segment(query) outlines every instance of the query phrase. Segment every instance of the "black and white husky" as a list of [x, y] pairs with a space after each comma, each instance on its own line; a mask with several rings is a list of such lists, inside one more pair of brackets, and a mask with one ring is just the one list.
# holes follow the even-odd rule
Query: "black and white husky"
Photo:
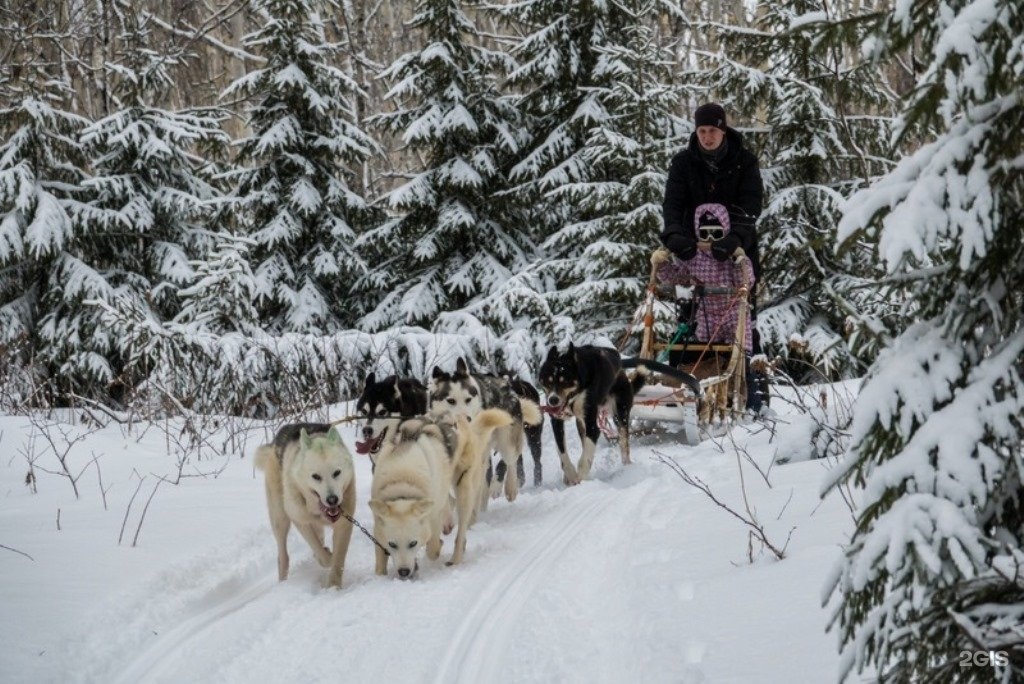
[[[498, 451], [507, 471], [515, 472], [517, 462], [522, 454], [526, 426], [540, 426], [543, 420], [537, 402], [520, 397], [506, 378], [490, 375], [471, 374], [464, 359], [458, 358], [455, 373], [449, 373], [438, 367], [434, 368], [428, 388], [429, 398], [429, 410], [432, 415], [460, 414], [472, 419], [484, 409], [502, 409], [513, 417], [513, 424], [496, 429], [490, 442], [493, 449]], [[510, 476], [504, 478], [503, 488], [506, 498], [513, 502], [518, 495], [519, 478]], [[486, 493], [481, 502], [481, 509], [486, 508]], [[497, 494], [496, 478], [492, 484], [495, 488], [492, 493]]]
[[356, 412], [363, 418], [362, 440], [355, 443], [357, 453], [370, 456], [372, 463], [386, 438], [393, 434], [399, 423], [405, 419], [424, 415], [427, 410], [427, 388], [419, 380], [392, 375], [378, 381], [372, 372], [366, 376], [362, 392], [356, 403]]
[[[635, 394], [645, 383], [652, 371], [668, 374], [685, 383], [699, 396], [700, 386], [693, 376], [665, 364], [640, 359], [622, 359], [616, 349], [587, 345], [575, 346], [571, 342], [565, 353], [552, 346], [540, 369], [539, 378], [547, 399], [546, 409], [549, 414], [566, 484], [577, 484], [589, 475], [603, 420], [609, 414], [613, 417], [623, 465], [630, 465], [629, 422]], [[583, 444], [582, 454], [577, 465], [572, 464], [565, 447], [564, 422], [569, 419], [575, 419]], [[637, 368], [632, 379], [625, 372], [624, 368]]]

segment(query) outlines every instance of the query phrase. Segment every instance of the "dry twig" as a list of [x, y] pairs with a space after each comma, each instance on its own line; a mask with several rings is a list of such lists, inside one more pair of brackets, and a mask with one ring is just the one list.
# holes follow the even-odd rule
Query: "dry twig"
[[[708, 484], [697, 476], [690, 473], [677, 462], [661, 453], [655, 452], [656, 458], [669, 467], [686, 483], [704, 493], [711, 501], [747, 526], [752, 535], [779, 560], [784, 559], [786, 550], [795, 527], [791, 529], [784, 544], [780, 548], [769, 540], [766, 532], [749, 505], [741, 474], [741, 485], [747, 516], [741, 514], [717, 497]], [[748, 545], [748, 551], [752, 561], [752, 547]], [[736, 460], [739, 464], [739, 455]]]

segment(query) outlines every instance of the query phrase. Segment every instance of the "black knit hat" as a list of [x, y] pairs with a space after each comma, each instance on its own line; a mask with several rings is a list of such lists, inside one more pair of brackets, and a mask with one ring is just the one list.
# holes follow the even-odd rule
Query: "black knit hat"
[[702, 227], [705, 226], [721, 226], [721, 221], [715, 214], [710, 211], [706, 211], [698, 218], [698, 226]]
[[723, 107], [716, 103], [706, 103], [697, 108], [694, 115], [695, 127], [706, 126], [712, 126], [725, 131], [727, 126], [725, 112]]

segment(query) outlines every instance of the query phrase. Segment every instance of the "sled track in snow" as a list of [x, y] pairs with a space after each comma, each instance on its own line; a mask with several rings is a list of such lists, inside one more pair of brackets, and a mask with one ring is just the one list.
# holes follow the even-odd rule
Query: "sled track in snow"
[[580, 530], [593, 522], [592, 514], [604, 506], [620, 502], [610, 499], [607, 492], [598, 491], [569, 507], [510, 565], [501, 572], [489, 583], [469, 610], [453, 637], [434, 681], [438, 684], [491, 682], [499, 680], [503, 656], [508, 653], [507, 644], [517, 624], [516, 618], [522, 611], [524, 598], [545, 576], [545, 572], [559, 559], [559, 555], [553, 551], [575, 536]]
[[119, 674], [115, 681], [118, 684], [131, 684], [160, 681], [159, 676], [169, 674], [165, 671], [173, 661], [173, 656], [183, 653], [182, 645], [202, 637], [208, 628], [217, 624], [220, 620], [237, 611], [269, 592], [277, 584], [276, 572], [261, 579], [253, 580], [234, 594], [182, 621], [159, 636], [142, 650]]

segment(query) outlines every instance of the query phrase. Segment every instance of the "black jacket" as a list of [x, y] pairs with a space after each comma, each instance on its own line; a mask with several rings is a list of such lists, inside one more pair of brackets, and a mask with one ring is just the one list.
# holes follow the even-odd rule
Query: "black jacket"
[[675, 155], [670, 166], [663, 205], [664, 233], [660, 236], [663, 244], [672, 232], [693, 233], [695, 207], [705, 203], [720, 203], [729, 210], [731, 229], [739, 238], [741, 245], [751, 260], [755, 277], [760, 278], [759, 256], [755, 223], [762, 210], [763, 188], [757, 157], [743, 146], [742, 134], [731, 128], [727, 128], [726, 135], [728, 146], [725, 156], [719, 165], [719, 171], [713, 174], [701, 156], [696, 133], [692, 134], [687, 148]]

